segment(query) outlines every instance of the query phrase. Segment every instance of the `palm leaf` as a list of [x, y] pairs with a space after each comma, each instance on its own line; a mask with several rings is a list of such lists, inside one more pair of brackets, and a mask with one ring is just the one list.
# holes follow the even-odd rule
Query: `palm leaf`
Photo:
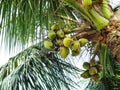
[[20, 47], [25, 45], [30, 42], [31, 43], [35, 43], [40, 41], [46, 36], [45, 31], [50, 29], [50, 26], [54, 23], [55, 23], [62, 20], [61, 19], [59, 16], [64, 15], [62, 16], [70, 17], [75, 19], [75, 13], [73, 13], [73, 9], [64, 4], [58, 0], [39, 0], [35, 1], [31, 0], [1, 0], [0, 5], [0, 18], [1, 16], [0, 24], [1, 34], [3, 43], [2, 45], [4, 45], [5, 43], [6, 47], [7, 47], [12, 50], [13, 48], [13, 46], [18, 46], [18, 43]]
[[52, 54], [52, 52], [45, 49], [46, 48], [40, 47], [42, 46], [42, 42], [40, 45], [40, 43], [37, 45], [35, 45], [25, 50], [14, 57], [10, 58], [9, 62], [5, 65], [0, 68], [0, 88], [3, 90], [21, 90], [19, 89], [28, 90], [49, 90], [64, 90], [62, 89], [70, 90], [73, 88], [80, 88], [80, 87], [75, 80], [76, 79], [80, 79], [79, 74], [80, 70], [69, 63], [68, 62], [61, 59], [56, 56], [56, 54]]

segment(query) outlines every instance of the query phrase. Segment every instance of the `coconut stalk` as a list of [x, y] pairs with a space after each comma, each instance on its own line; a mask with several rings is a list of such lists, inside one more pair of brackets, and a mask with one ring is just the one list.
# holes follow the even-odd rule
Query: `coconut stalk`
[[61, 0], [66, 3], [79, 12], [80, 12], [80, 13], [86, 20], [90, 21], [89, 15], [87, 11], [84, 10], [80, 4], [81, 3], [76, 2], [78, 1], [72, 0]]
[[87, 12], [89, 12], [90, 16], [89, 16], [94, 24], [97, 30], [101, 30], [105, 28], [109, 23], [109, 21], [103, 17], [93, 9], [91, 9]]
[[75, 9], [80, 12], [80, 13], [84, 18], [90, 22], [92, 21], [97, 30], [101, 30], [106, 27], [109, 23], [109, 20], [100, 15], [100, 14], [93, 9], [94, 8], [89, 7], [89, 10], [87, 10], [83, 7], [85, 6], [81, 4], [76, 1], [72, 0], [61, 0], [63, 1]]
[[102, 12], [104, 16], [104, 17], [110, 19], [113, 14], [113, 13], [108, 3], [108, 0], [103, 0], [101, 7]]

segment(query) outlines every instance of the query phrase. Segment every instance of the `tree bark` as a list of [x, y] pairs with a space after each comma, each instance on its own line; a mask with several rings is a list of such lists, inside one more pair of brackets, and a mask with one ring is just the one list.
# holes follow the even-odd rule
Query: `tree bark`
[[113, 55], [113, 56], [115, 59], [116, 60], [120, 63], [120, 23], [114, 20], [112, 20], [110, 24], [110, 25], [105, 29], [109, 32], [106, 39], [106, 43], [110, 49]]
[[110, 22], [108, 26], [104, 29], [98, 32], [95, 32], [91, 30], [91, 27], [88, 31], [84, 32], [86, 31], [84, 30], [81, 32], [80, 33], [78, 36], [78, 38], [82, 38], [80, 37], [86, 38], [90, 41], [96, 42], [100, 41], [101, 43], [105, 43], [109, 48], [111, 51], [113, 55], [114, 59], [120, 63], [120, 22], [118, 22], [115, 20], [110, 20]]

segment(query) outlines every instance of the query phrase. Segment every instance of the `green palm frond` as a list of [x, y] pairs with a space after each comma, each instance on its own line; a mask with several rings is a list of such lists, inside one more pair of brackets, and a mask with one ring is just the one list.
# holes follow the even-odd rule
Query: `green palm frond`
[[76, 81], [76, 79], [80, 79], [79, 74], [80, 70], [76, 67], [66, 61], [62, 60], [63, 59], [58, 58], [57, 54], [51, 54], [53, 53], [49, 51], [42, 47], [41, 48], [42, 44], [38, 43], [40, 44], [31, 47], [25, 50], [14, 57], [10, 58], [9, 62], [5, 65], [0, 68], [0, 88], [3, 90], [20, 90], [20, 88], [23, 90], [64, 90], [68, 90], [80, 88], [80, 87]]
[[66, 5], [61, 2], [60, 1], [60, 0], [24, 0], [1, 0], [0, 3], [0, 18], [1, 16], [0, 25], [0, 30], [2, 34], [1, 34], [3, 42], [7, 46], [12, 49], [14, 45], [15, 46], [18, 46], [18, 44], [23, 46], [30, 42], [33, 43], [34, 43], [41, 40], [45, 37], [46, 33], [45, 34], [46, 30], [49, 30], [52, 24], [57, 22], [60, 21], [61, 21], [61, 17], [58, 16], [63, 16], [70, 17], [74, 19], [75, 19], [75, 13], [73, 13], [73, 9]]

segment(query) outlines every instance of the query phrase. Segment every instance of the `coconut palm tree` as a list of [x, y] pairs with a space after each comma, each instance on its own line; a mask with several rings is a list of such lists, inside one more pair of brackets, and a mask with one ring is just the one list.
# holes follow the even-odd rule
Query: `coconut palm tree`
[[[86, 90], [119, 90], [120, 88], [120, 56], [120, 17], [119, 13], [120, 13], [119, 7], [113, 10], [110, 5], [108, 0], [1, 0], [0, 3], [0, 24], [2, 40], [5, 45], [11, 50], [16, 46], [23, 47], [27, 44], [31, 43], [36, 45], [29, 47], [18, 54], [16, 56], [9, 59], [8, 63], [0, 68], [0, 86], [1, 90], [62, 90], [74, 90], [73, 89], [79, 90], [81, 85], [75, 80], [80, 81], [82, 77], [89, 82], [85, 89]], [[83, 64], [84, 69], [82, 70], [76, 67], [71, 63], [70, 58], [79, 56], [79, 60], [82, 56], [86, 56], [85, 55], [89, 54], [89, 61]], [[81, 77], [79, 76], [81, 72]]]

